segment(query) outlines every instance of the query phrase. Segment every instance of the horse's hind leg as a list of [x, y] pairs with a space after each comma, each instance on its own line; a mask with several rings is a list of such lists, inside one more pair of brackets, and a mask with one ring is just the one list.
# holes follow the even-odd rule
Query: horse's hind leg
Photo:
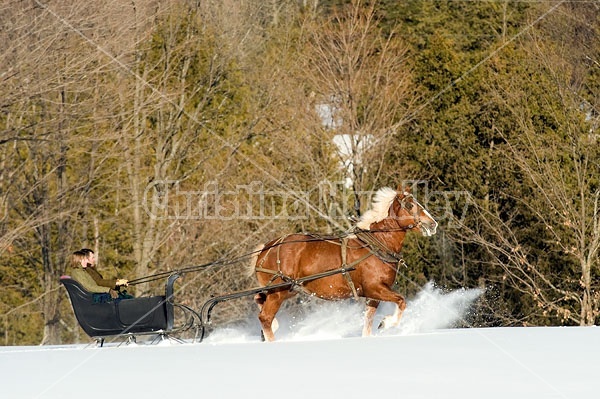
[[[263, 305], [265, 303], [267, 296], [265, 293], [259, 293], [254, 296], [254, 300], [256, 304], [257, 304], [259, 308], [259, 312], [262, 311]], [[272, 322], [271, 323], [271, 328], [274, 334], [278, 329], [278, 323], [276, 318], [273, 318]], [[262, 336], [263, 341], [265, 340], [264, 333], [262, 333]], [[261, 331], [262, 332], [262, 328]]]
[[271, 342], [275, 340], [273, 328], [277, 329], [277, 323], [275, 319], [275, 316], [284, 300], [289, 296], [284, 292], [275, 292], [277, 293], [265, 294], [262, 304], [259, 304], [260, 312], [258, 316], [262, 329], [264, 338], [267, 342]]
[[363, 328], [362, 335], [364, 337], [369, 337], [372, 333], [372, 327], [373, 319], [379, 304], [379, 301], [373, 300], [367, 300], [366, 305], [365, 315]]

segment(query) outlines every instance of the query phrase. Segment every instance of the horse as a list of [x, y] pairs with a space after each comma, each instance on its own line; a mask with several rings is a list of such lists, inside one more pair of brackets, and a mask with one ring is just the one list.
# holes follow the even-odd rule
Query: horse
[[[406, 304], [404, 297], [391, 289], [396, 279], [399, 267], [404, 264], [401, 254], [404, 238], [408, 231], [420, 232], [425, 236], [435, 235], [438, 224], [424, 207], [418, 203], [408, 188], [395, 190], [389, 187], [383, 187], [374, 194], [371, 208], [361, 216], [351, 233], [337, 237], [321, 237], [313, 234], [299, 233], [280, 237], [258, 247], [249, 265], [249, 275], [255, 274], [260, 286], [266, 289], [255, 295], [254, 300], [259, 308], [258, 318], [261, 324], [263, 340], [270, 342], [275, 340], [274, 332], [277, 328], [275, 317], [283, 302], [301, 291], [324, 299], [335, 300], [363, 297], [367, 300], [362, 337], [371, 336], [373, 319], [379, 303], [383, 301], [395, 304], [394, 314], [384, 318], [379, 327], [385, 329], [398, 325]], [[275, 289], [269, 290], [271, 285], [278, 285]]]

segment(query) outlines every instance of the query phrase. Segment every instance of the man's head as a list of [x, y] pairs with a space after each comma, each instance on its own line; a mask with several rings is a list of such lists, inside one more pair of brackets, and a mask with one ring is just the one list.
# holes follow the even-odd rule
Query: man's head
[[96, 259], [94, 251], [88, 248], [82, 248], [79, 252], [83, 253], [85, 256], [87, 260], [87, 266], [95, 267], [96, 263]]

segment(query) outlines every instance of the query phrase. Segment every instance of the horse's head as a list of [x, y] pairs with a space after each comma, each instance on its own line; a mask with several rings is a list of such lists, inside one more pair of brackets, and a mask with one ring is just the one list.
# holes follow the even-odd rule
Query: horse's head
[[419, 231], [425, 236], [431, 236], [435, 234], [437, 229], [438, 224], [424, 207], [410, 193], [408, 189], [399, 190], [395, 198], [390, 207], [389, 214], [396, 222], [399, 228], [405, 230], [414, 230]]
[[388, 229], [405, 231], [412, 230], [421, 231], [424, 236], [431, 236], [435, 234], [438, 224], [422, 205], [413, 197], [408, 188], [395, 190], [385, 187], [377, 191], [373, 200], [372, 208], [363, 215], [357, 224], [357, 227], [364, 230], [369, 230], [373, 227], [384, 230]]

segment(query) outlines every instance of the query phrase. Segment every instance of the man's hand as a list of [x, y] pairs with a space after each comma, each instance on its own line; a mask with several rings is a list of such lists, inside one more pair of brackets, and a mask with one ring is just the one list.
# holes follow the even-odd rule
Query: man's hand
[[109, 293], [112, 299], [117, 299], [119, 296], [118, 291], [111, 289], [109, 289]]
[[116, 282], [116, 286], [118, 287], [122, 286], [127, 287], [128, 285], [128, 280], [124, 279], [117, 279]]

